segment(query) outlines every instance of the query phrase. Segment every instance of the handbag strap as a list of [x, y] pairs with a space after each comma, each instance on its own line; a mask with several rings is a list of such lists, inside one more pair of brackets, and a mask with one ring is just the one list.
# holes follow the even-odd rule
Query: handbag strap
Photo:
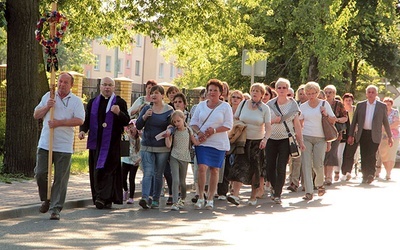
[[199, 128], [199, 131], [205, 123], [213, 112], [222, 102], [220, 100], [219, 102], [211, 111], [203, 122]]
[[239, 118], [242, 110], [243, 108], [243, 107], [247, 101], [248, 100], [244, 100], [244, 101], [241, 106], [238, 117]]
[[[287, 133], [291, 135], [290, 129], [289, 128], [286, 122], [287, 121], [283, 121], [283, 123], [285, 126]], [[275, 102], [275, 106], [276, 106], [279, 113], [283, 116], [283, 114], [280, 109], [277, 103], [277, 99]]]

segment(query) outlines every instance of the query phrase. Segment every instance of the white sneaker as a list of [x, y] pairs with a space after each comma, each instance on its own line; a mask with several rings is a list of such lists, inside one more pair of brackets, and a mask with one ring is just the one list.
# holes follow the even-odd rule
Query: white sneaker
[[176, 202], [177, 206], [181, 209], [182, 207], [183, 209], [185, 204], [183, 203], [185, 203], [184, 200], [183, 201], [180, 197], [177, 203]]
[[180, 209], [177, 203], [175, 203], [171, 206], [171, 210], [174, 211], [179, 211]]
[[220, 195], [219, 197], [218, 195], [218, 200], [225, 201], [227, 199], [225, 195]]
[[127, 204], [133, 204], [134, 202], [133, 198], [129, 198], [127, 202]]
[[203, 207], [205, 202], [204, 199], [198, 199], [195, 205], [194, 206], [195, 209], [202, 209], [202, 207]]
[[248, 200], [248, 204], [249, 206], [253, 206], [257, 205], [257, 199], [255, 200], [251, 201], [253, 200]]
[[207, 202], [205, 206], [206, 209], [211, 210], [215, 207], [214, 206], [213, 203], [214, 205], [213, 200], [207, 200]]
[[350, 173], [347, 172], [347, 173], [340, 178], [342, 182], [343, 181], [349, 181], [351, 178], [352, 177]]
[[240, 200], [239, 197], [237, 197], [233, 195], [228, 195], [227, 200], [235, 205], [239, 205], [240, 204]]

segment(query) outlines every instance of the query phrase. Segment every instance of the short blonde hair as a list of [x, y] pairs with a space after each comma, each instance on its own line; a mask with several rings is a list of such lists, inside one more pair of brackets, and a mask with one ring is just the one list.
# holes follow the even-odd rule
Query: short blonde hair
[[235, 90], [231, 91], [231, 92], [229, 96], [228, 102], [231, 106], [232, 104], [232, 96], [235, 94], [240, 95], [240, 96], [242, 99], [243, 101], [244, 97], [242, 91], [238, 90]]
[[287, 89], [289, 89], [291, 85], [289, 80], [285, 78], [280, 78], [276, 81], [275, 86], [276, 89], [278, 86], [279, 85], [286, 85]]
[[311, 81], [307, 83], [306, 84], [304, 87], [304, 89], [306, 92], [310, 90], [314, 90], [318, 93], [319, 93], [321, 89], [320, 88], [319, 84], [317, 82]]
[[333, 90], [336, 95], [337, 91], [337, 90], [335, 86], [333, 85], [328, 85], [324, 87], [324, 92], [326, 89], [330, 89]]
[[263, 83], [255, 83], [251, 85], [250, 92], [254, 89], [256, 89], [261, 90], [259, 91], [263, 94], [261, 95], [264, 96], [266, 91], [265, 86]]

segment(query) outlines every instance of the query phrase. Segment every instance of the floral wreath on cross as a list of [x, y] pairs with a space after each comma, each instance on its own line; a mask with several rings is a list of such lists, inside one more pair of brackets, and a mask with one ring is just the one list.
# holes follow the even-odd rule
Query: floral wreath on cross
[[[58, 71], [58, 60], [56, 55], [58, 51], [56, 47], [58, 43], [60, 43], [61, 39], [65, 32], [69, 23], [67, 19], [64, 15], [59, 12], [55, 11], [47, 12], [41, 17], [37, 23], [37, 28], [35, 31], [35, 35], [36, 39], [41, 45], [45, 47], [45, 54], [48, 55], [47, 62], [47, 71], [50, 72], [53, 66]], [[50, 38], [46, 39], [43, 34], [43, 28], [45, 24], [49, 25], [55, 22], [55, 25], [60, 24], [60, 29], [56, 30], [54, 38]]]

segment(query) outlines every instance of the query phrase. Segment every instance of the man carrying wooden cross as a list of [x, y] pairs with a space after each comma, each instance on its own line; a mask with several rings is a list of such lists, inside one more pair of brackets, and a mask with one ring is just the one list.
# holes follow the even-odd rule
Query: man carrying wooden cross
[[[71, 157], [73, 152], [74, 132], [74, 127], [82, 125], [85, 118], [85, 112], [82, 100], [71, 92], [74, 79], [71, 74], [64, 72], [59, 75], [57, 91], [54, 98], [50, 98], [50, 92], [47, 92], [36, 107], [34, 113], [34, 119], [43, 119], [43, 126], [38, 145], [36, 166], [34, 171], [39, 191], [39, 195], [42, 202], [40, 209], [40, 213], [45, 213], [50, 209], [50, 220], [59, 220], [61, 211], [65, 201], [70, 171], [71, 161]], [[48, 182], [48, 163], [49, 151], [52, 152], [52, 156], [54, 167], [54, 181], [51, 190], [50, 202], [47, 197], [48, 190], [47, 186]], [[54, 129], [53, 145], [51, 151], [49, 148], [50, 129]], [[49, 110], [54, 107], [54, 119], [52, 119]]]

